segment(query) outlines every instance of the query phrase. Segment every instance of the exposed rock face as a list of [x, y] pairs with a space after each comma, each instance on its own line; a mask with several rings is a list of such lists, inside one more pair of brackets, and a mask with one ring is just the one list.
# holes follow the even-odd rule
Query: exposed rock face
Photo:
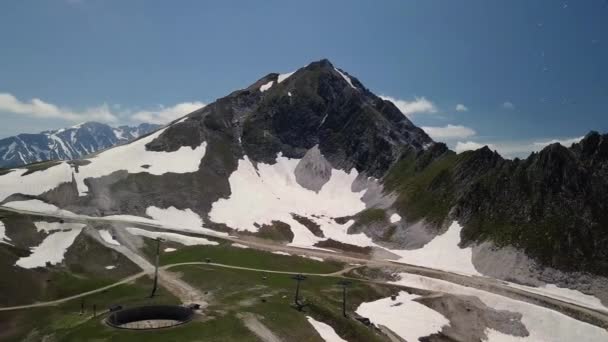
[[89, 154], [120, 144], [125, 143], [156, 130], [160, 126], [146, 123], [134, 127], [122, 126], [115, 128], [96, 122], [87, 122], [72, 127], [53, 131], [47, 131], [36, 134], [20, 134], [16, 136], [0, 139], [0, 167], [10, 168], [41, 161], [52, 160], [66, 160], [77, 159]]

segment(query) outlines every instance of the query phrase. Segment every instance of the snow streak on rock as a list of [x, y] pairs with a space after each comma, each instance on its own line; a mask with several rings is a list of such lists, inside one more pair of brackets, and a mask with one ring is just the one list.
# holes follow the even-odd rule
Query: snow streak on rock
[[348, 342], [341, 338], [330, 325], [316, 320], [309, 316], [306, 317], [309, 322], [319, 334], [326, 342]]

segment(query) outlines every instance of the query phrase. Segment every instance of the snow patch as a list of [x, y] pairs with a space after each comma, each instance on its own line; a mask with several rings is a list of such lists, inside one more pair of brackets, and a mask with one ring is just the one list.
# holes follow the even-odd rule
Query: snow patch
[[347, 83], [348, 83], [351, 88], [356, 89], [357, 89], [353, 84], [351, 79], [345, 74], [338, 69], [336, 68], [334, 68], [336, 72], [338, 72]]
[[47, 214], [52, 215], [64, 216], [75, 217], [79, 216], [67, 210], [60, 209], [52, 204], [49, 204], [39, 200], [26, 200], [24, 201], [16, 201], [5, 203], [3, 206], [10, 208], [24, 211], [28, 211]]
[[141, 236], [153, 239], [159, 238], [178, 243], [182, 244], [186, 246], [199, 245], [218, 245], [219, 243], [212, 241], [199, 237], [193, 237], [185, 235], [175, 233], [159, 232], [150, 231], [138, 228], [128, 227], [127, 230], [130, 234], [135, 235]]
[[247, 249], [251, 247], [241, 244], [237, 243], [233, 243], [232, 242], [231, 247], [234, 247], [238, 248]]
[[108, 265], [110, 266], [105, 266], [106, 271], [107, 270], [111, 270], [116, 268], [116, 266], [112, 265]]
[[306, 317], [308, 321], [322, 338], [327, 342], [348, 342], [341, 338], [330, 325], [316, 320], [309, 316]]
[[[463, 286], [437, 279], [406, 273], [400, 273], [400, 280], [393, 282], [395, 284], [441, 292], [478, 297], [484, 304], [497, 310], [507, 310], [513, 312], [518, 312], [522, 314], [521, 320], [531, 335], [523, 339], [512, 338], [510, 336], [496, 332], [491, 332], [491, 337], [502, 337], [502, 340], [497, 338], [498, 341], [543, 341], [560, 342], [579, 341], [583, 336], [585, 341], [608, 341], [608, 331], [596, 326], [575, 319], [550, 309], [473, 288]], [[494, 341], [492, 338], [487, 340]]]
[[[125, 170], [130, 173], [147, 173], [155, 175], [161, 175], [169, 172], [176, 173], [188, 173], [197, 171], [201, 160], [204, 157], [206, 149], [206, 141], [194, 149], [184, 146], [173, 152], [165, 152], [147, 151], [145, 145], [154, 140], [164, 132], [166, 128], [158, 131], [151, 135], [128, 144], [115, 147], [105, 151], [92, 158], [88, 159], [91, 163], [79, 167], [79, 172], [74, 174], [78, 187], [79, 194], [83, 196], [87, 194], [88, 188], [84, 181], [87, 178], [97, 178], [108, 175], [116, 171]], [[143, 171], [140, 166], [146, 164], [151, 166]]]
[[271, 88], [274, 82], [275, 81], [270, 81], [266, 83], [262, 85], [259, 89], [261, 92], [264, 92]]
[[103, 229], [98, 231], [102, 239], [107, 243], [113, 245], [120, 245], [120, 243], [116, 240], [114, 238], [110, 232], [109, 230]]
[[291, 76], [296, 72], [294, 71], [289, 73], [284, 74], [280, 74], [278, 77], [277, 83], [281, 83], [282, 82]]
[[601, 300], [594, 296], [585, 294], [579, 291], [567, 288], [559, 287], [553, 284], [548, 284], [538, 287], [527, 286], [513, 283], [509, 283], [509, 286], [521, 289], [530, 292], [557, 299], [563, 301], [598, 310], [608, 312], [608, 308], [602, 304]]
[[461, 248], [457, 245], [461, 242], [460, 235], [462, 228], [455, 220], [445, 233], [436, 237], [420, 249], [412, 250], [389, 250], [401, 257], [397, 262], [421, 266], [469, 275], [481, 275], [475, 268], [472, 262], [472, 247]]
[[24, 268], [33, 268], [46, 266], [47, 262], [51, 264], [57, 264], [63, 261], [66, 251], [73, 243], [82, 230], [85, 224], [64, 224], [65, 228], [70, 230], [64, 231], [56, 231], [47, 236], [41, 243], [41, 244], [31, 249], [32, 254], [21, 258], [16, 261], [15, 265]]
[[280, 251], [276, 251], [272, 252], [272, 254], [283, 255], [287, 256], [291, 256], [291, 254], [289, 253], [284, 252]]
[[19, 193], [26, 195], [38, 195], [55, 188], [62, 183], [67, 183], [72, 181], [72, 168], [66, 163], [60, 163], [60, 164], [52, 166], [44, 170], [39, 171], [23, 176], [29, 170], [25, 169], [16, 169], [13, 172], [0, 176], [0, 202], [12, 194]]
[[13, 245], [8, 241], [12, 241], [11, 240], [6, 234], [6, 229], [4, 224], [1, 220], [0, 222], [0, 243], [4, 243], [6, 244]]
[[401, 220], [402, 219], [400, 215], [396, 213], [395, 213], [390, 216], [390, 221], [391, 223], [395, 223]]
[[440, 331], [443, 326], [449, 325], [449, 320], [438, 312], [431, 309], [424, 305], [413, 300], [420, 296], [401, 291], [394, 301], [389, 297], [372, 302], [363, 303], [356, 309], [356, 313], [364, 317], [369, 318], [372, 323], [384, 326], [388, 328], [406, 341], [418, 341], [420, 337], [427, 336]]
[[169, 248], [165, 248], [164, 251], [165, 252], [173, 252], [177, 250], [178, 249], [167, 247]]
[[324, 262], [324, 259], [319, 257], [304, 255], [303, 256], [303, 257], [317, 261]]

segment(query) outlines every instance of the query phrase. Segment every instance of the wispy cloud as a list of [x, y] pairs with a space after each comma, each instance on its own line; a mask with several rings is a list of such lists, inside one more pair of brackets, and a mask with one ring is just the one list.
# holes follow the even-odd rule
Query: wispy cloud
[[441, 127], [421, 127], [428, 135], [435, 140], [443, 141], [441, 140], [459, 139], [468, 138], [475, 135], [477, 133], [473, 129], [465, 126], [459, 125], [454, 125], [448, 124], [447, 126]]
[[205, 104], [201, 102], [196, 101], [194, 102], [188, 102], [180, 103], [170, 107], [162, 107], [157, 110], [149, 110], [139, 111], [133, 114], [131, 117], [134, 121], [138, 121], [151, 123], [164, 124], [181, 117], [205, 106]]
[[381, 95], [380, 98], [393, 102], [402, 113], [409, 118], [416, 114], [420, 114], [424, 113], [428, 114], [437, 113], [437, 108], [435, 104], [424, 97], [417, 97], [411, 101], [393, 98], [393, 97]]
[[0, 113], [5, 113], [15, 115], [20, 115], [34, 118], [62, 120], [71, 122], [96, 121], [110, 123], [117, 123], [123, 121], [134, 121], [164, 124], [176, 119], [204, 106], [205, 104], [197, 101], [180, 103], [169, 107], [160, 106], [159, 108], [150, 110], [138, 110], [124, 109], [117, 105], [111, 106], [105, 103], [99, 106], [89, 107], [82, 110], [75, 110], [67, 107], [54, 104], [35, 98], [28, 100], [21, 100], [9, 93], [0, 93]]
[[469, 110], [468, 107], [467, 107], [463, 104], [457, 104], [455, 108], [456, 111], [461, 112], [465, 112]]
[[0, 112], [6, 112], [19, 115], [23, 115], [38, 118], [61, 119], [68, 121], [81, 121], [92, 120], [106, 122], [117, 122], [118, 118], [110, 110], [108, 105], [104, 104], [100, 106], [88, 108], [81, 111], [76, 111], [69, 108], [59, 106], [49, 103], [37, 98], [34, 98], [28, 101], [21, 101], [11, 94], [7, 93], [0, 93]]
[[515, 106], [512, 102], [508, 101], [505, 101], [502, 105], [503, 108], [511, 110], [515, 108]]

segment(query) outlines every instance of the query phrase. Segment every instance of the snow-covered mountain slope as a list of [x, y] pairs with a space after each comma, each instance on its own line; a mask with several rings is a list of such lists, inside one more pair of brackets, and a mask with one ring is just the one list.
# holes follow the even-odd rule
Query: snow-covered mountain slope
[[[350, 75], [323, 59], [287, 74], [271, 73], [247, 88], [236, 91], [162, 129], [131, 142], [79, 160], [26, 168], [0, 171], [0, 204], [21, 209], [71, 212], [77, 215], [110, 217], [150, 223], [175, 231], [206, 233], [216, 231], [237, 236], [271, 239], [291, 246], [361, 253], [371, 258], [384, 259], [467, 275], [488, 275], [541, 288], [566, 287], [608, 302], [608, 282], [603, 274], [584, 277], [580, 274], [547, 267], [530, 258], [516, 246], [497, 246], [488, 238], [467, 239], [467, 225], [459, 218], [470, 219], [470, 212], [451, 210], [454, 198], [467, 190], [493, 159], [482, 152], [459, 156], [446, 151], [445, 145], [436, 143], [410, 121], [390, 102], [376, 96]], [[476, 167], [451, 169], [453, 164], [478, 160], [487, 162]], [[463, 185], [457, 188], [451, 181], [456, 175]], [[437, 222], [434, 213], [450, 213]], [[535, 231], [524, 231], [522, 237]]]
[[157, 129], [158, 125], [144, 123], [133, 127], [129, 126], [111, 127], [105, 124], [94, 122], [86, 122], [72, 127], [51, 131], [46, 131], [36, 134], [20, 134], [16, 136], [0, 139], [0, 167], [8, 168], [20, 166], [32, 163], [50, 160], [68, 160], [77, 159], [89, 154], [136, 139]]

